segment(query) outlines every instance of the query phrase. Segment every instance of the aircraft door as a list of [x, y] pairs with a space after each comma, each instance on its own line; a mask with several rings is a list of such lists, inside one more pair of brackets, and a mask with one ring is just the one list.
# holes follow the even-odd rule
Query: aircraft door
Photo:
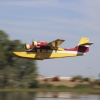
[[36, 58], [40, 59], [44, 59], [43, 52], [42, 54], [42, 49], [37, 49], [37, 51]]
[[43, 54], [45, 59], [49, 59], [52, 53], [52, 50], [44, 50]]

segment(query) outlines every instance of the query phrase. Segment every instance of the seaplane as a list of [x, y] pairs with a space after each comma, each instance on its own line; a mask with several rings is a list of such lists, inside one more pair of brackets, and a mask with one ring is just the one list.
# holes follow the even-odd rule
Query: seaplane
[[64, 48], [58, 47], [66, 40], [61, 39], [57, 39], [51, 42], [41, 41], [34, 41], [30, 44], [25, 44], [25, 51], [19, 51], [21, 52], [17, 51], [14, 51], [13, 54], [19, 57], [26, 58], [30, 58], [36, 60], [52, 59], [57, 58], [73, 57], [80, 56], [84, 56], [89, 50], [91, 44], [92, 46], [93, 42], [90, 42], [89, 39], [90, 38], [82, 37], [77, 45], [78, 46], [76, 46], [73, 48]]

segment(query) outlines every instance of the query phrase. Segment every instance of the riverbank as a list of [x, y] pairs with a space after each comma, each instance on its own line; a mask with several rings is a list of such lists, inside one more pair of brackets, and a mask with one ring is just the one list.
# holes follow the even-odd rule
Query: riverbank
[[94, 94], [100, 94], [100, 89], [93, 89], [95, 88], [87, 89], [77, 89], [71, 88], [69, 89], [0, 89], [0, 92], [64, 92], [77, 93], [81, 93]]

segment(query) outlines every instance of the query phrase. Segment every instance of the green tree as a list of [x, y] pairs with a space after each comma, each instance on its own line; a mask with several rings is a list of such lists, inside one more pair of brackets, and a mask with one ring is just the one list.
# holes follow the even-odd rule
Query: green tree
[[8, 87], [17, 87], [21, 86], [26, 87], [30, 86], [30, 82], [32, 84], [36, 83], [35, 79], [37, 75], [37, 70], [36, 61], [35, 61], [31, 59], [25, 59], [17, 57], [13, 54], [13, 51], [20, 51], [24, 50], [24, 44], [20, 42], [22, 41], [18, 40], [9, 40], [8, 36], [4, 31], [0, 30], [0, 85], [1, 89], [3, 86], [3, 88]]
[[77, 75], [73, 77], [77, 80], [83, 80], [83, 77], [81, 75]]

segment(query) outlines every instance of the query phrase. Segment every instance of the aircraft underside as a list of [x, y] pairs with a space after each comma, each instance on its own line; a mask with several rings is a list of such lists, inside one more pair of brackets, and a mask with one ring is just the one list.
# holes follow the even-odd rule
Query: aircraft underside
[[54, 51], [50, 52], [14, 52], [14, 54], [20, 57], [26, 58], [30, 58], [38, 60], [48, 59], [59, 58], [68, 57], [81, 56], [83, 55], [83, 53], [74, 51]]

